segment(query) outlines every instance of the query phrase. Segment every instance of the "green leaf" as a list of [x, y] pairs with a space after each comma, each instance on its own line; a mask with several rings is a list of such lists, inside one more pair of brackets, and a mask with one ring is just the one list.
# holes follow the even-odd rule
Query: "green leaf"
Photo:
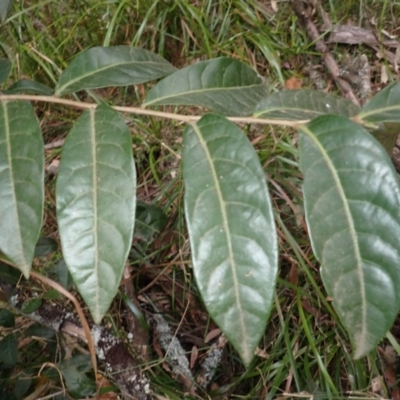
[[14, 327], [15, 325], [15, 319], [13, 313], [12, 313], [8, 310], [4, 308], [0, 310], [0, 326], [8, 328]]
[[62, 371], [66, 369], [71, 367], [75, 368], [81, 373], [85, 373], [93, 370], [93, 368], [90, 357], [88, 354], [77, 354], [73, 356], [74, 357], [64, 359], [59, 365]]
[[1, 188], [0, 203], [0, 249], [28, 278], [42, 222], [44, 195], [44, 146], [41, 132], [32, 107], [28, 102], [14, 102], [0, 101], [0, 184]]
[[263, 170], [252, 146], [241, 130], [222, 116], [207, 114], [197, 123], [187, 127], [184, 134], [183, 155], [183, 174], [185, 186], [185, 213], [188, 226], [192, 252], [193, 266], [197, 284], [209, 313], [222, 330], [239, 353], [246, 366], [251, 362], [256, 347], [264, 332], [274, 293], [277, 270], [277, 240], [270, 199]]
[[96, 323], [101, 321], [117, 291], [131, 244], [134, 226], [136, 174], [132, 155], [130, 131], [119, 114], [107, 106], [101, 105], [94, 109], [84, 112], [78, 120], [67, 137], [63, 148], [57, 181], [57, 212], [61, 242], [64, 258], [70, 272]]
[[4, 280], [8, 283], [15, 286], [20, 281], [22, 277], [21, 272], [17, 269], [6, 264], [2, 262], [0, 262], [0, 278]]
[[85, 89], [101, 88], [111, 86], [125, 86], [138, 84], [161, 78], [177, 70], [174, 66], [158, 55], [143, 49], [126, 46], [116, 46], [114, 47], [95, 47], [79, 54], [70, 64], [61, 75], [57, 84], [55, 94], [59, 96]]
[[65, 259], [61, 259], [58, 264], [57, 267], [57, 275], [59, 283], [66, 289], [69, 290], [71, 289], [73, 284], [73, 280], [71, 275], [64, 260]]
[[13, 0], [1, 0], [0, 3], [0, 19], [1, 23], [3, 23], [5, 22], [10, 11], [13, 3]]
[[23, 79], [16, 82], [7, 89], [7, 93], [22, 93], [27, 92], [40, 95], [46, 95], [50, 96], [54, 94], [54, 90], [48, 86], [39, 82], [34, 81], [26, 79]]
[[[23, 395], [29, 395], [28, 391], [34, 382], [33, 379], [29, 378], [27, 372], [26, 372], [24, 373], [19, 374], [19, 378], [16, 380], [14, 388], [13, 393], [17, 399], [22, 399], [28, 397]], [[31, 393], [35, 391], [32, 389]]]
[[57, 243], [54, 239], [47, 237], [40, 237], [36, 246], [34, 255], [37, 256], [44, 256], [54, 252], [57, 250]]
[[376, 124], [387, 122], [400, 122], [400, 83], [394, 82], [382, 90], [369, 101], [362, 109], [360, 113], [357, 117], [357, 122], [361, 121], [365, 121], [369, 123]]
[[49, 300], [53, 300], [60, 299], [62, 297], [60, 293], [55, 289], [49, 289], [51, 290], [47, 290], [43, 295], [43, 299]]
[[348, 100], [335, 95], [313, 90], [302, 89], [300, 90], [288, 90], [275, 93], [261, 100], [256, 106], [254, 114], [255, 118], [292, 120], [309, 120], [325, 114], [333, 114], [350, 117], [355, 116], [361, 109]]
[[150, 204], [146, 204], [140, 201], [137, 201], [135, 226], [134, 237], [142, 240], [148, 242], [153, 240], [155, 236], [163, 230], [166, 225], [168, 220], [167, 216], [162, 209]]
[[42, 299], [38, 298], [32, 298], [34, 299], [29, 299], [23, 302], [22, 306], [21, 307], [21, 311], [26, 314], [29, 314], [37, 310], [42, 304]]
[[371, 134], [375, 137], [388, 153], [390, 155], [391, 155], [395, 146], [398, 137], [400, 133], [400, 123], [386, 122], [380, 124], [376, 129], [370, 129]]
[[143, 106], [156, 105], [194, 105], [206, 108], [225, 115], [235, 115], [242, 116], [251, 115], [255, 106], [268, 92], [267, 86], [263, 78], [252, 68], [234, 59], [224, 57], [206, 61], [202, 61], [176, 72], [159, 82], [150, 90], [145, 99]]
[[24, 331], [24, 335], [27, 337], [32, 336], [36, 336], [41, 338], [45, 340], [52, 341], [56, 340], [56, 334], [54, 330], [50, 328], [42, 326], [43, 325], [38, 324], [34, 324], [30, 326]]
[[17, 341], [14, 334], [6, 335], [0, 343], [0, 363], [1, 363], [8, 367], [14, 366], [17, 362], [18, 352], [18, 348]]
[[72, 396], [76, 398], [80, 398], [92, 395], [95, 392], [96, 388], [95, 382], [86, 375], [81, 372], [74, 366], [70, 366], [62, 369], [62, 373], [67, 387]]
[[12, 64], [8, 59], [0, 59], [0, 85], [4, 83], [7, 80], [10, 73], [11, 72]]
[[397, 175], [388, 155], [376, 140], [362, 127], [345, 118], [336, 116], [324, 116], [316, 119], [301, 128], [300, 141], [300, 167], [304, 175], [304, 192], [306, 216], [314, 252], [322, 266], [321, 271], [323, 282], [328, 293], [333, 299], [333, 304], [349, 334], [355, 347], [355, 359], [367, 354], [389, 330], [400, 308], [400, 253], [399, 248], [400, 222], [399, 218], [400, 200], [400, 187]]

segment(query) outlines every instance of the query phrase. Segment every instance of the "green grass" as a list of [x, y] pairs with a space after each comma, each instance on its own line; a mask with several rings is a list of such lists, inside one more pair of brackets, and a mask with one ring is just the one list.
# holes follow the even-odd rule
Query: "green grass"
[[[53, 86], [62, 70], [78, 52], [94, 46], [128, 44], [145, 48], [160, 54], [179, 68], [199, 60], [225, 55], [236, 57], [254, 66], [268, 81], [272, 91], [281, 90], [287, 78], [298, 75], [304, 78], [304, 87], [313, 87], [305, 71], [307, 61], [319, 62], [319, 58], [304, 29], [299, 26], [288, 2], [277, 2], [278, 11], [274, 12], [268, 2], [238, 0], [222, 1], [203, 0], [191, 1], [184, 0], [168, 1], [154, 0], [120, 1], [78, 0], [63, 2], [56, 0], [35, 1], [19, 0], [0, 34], [0, 51], [14, 62], [12, 79], [29, 78]], [[347, 335], [330, 304], [322, 285], [305, 227], [301, 190], [301, 176], [297, 168], [296, 135], [290, 130], [273, 127], [245, 126], [244, 130], [254, 142], [268, 178], [275, 208], [281, 258], [276, 299], [265, 335], [259, 346], [265, 356], [256, 357], [249, 368], [245, 369], [233, 349], [228, 346], [211, 388], [197, 395], [202, 399], [288, 399], [292, 398], [345, 399], [353, 392], [353, 398], [376, 399], [371, 390], [371, 379], [383, 374], [383, 362], [377, 352], [359, 361], [353, 361]], [[143, 201], [155, 204], [169, 215], [169, 224], [154, 243], [137, 243], [137, 252], [142, 257], [130, 260], [134, 267], [136, 288], [143, 301], [169, 314], [172, 329], [179, 327], [178, 337], [189, 354], [195, 344], [201, 360], [210, 346], [203, 343], [208, 331], [216, 328], [204, 308], [191, 273], [189, 248], [183, 213], [183, 192], [180, 161], [181, 141], [183, 126], [175, 122], [143, 117], [129, 117], [132, 122], [132, 133], [139, 180], [138, 195]], [[373, 16], [379, 27], [391, 31], [397, 26], [400, 6], [390, 2], [353, 1], [343, 2], [330, 0], [322, 3], [334, 23], [345, 23], [348, 18], [358, 24]], [[37, 106], [46, 143], [64, 137], [78, 113], [60, 106]], [[184, 399], [183, 387], [157, 362], [146, 366], [155, 392], [170, 399]], [[94, 93], [119, 105], [139, 105], [149, 85], [135, 88], [105, 89]], [[54, 207], [48, 199], [45, 233], [57, 238]], [[59, 156], [58, 149], [47, 153], [48, 159]], [[49, 182], [49, 196], [54, 195], [54, 183]], [[347, 51], [346, 47], [337, 46], [335, 54]], [[28, 371], [34, 377], [40, 365]], [[32, 359], [32, 352], [25, 351], [25, 358]], [[384, 390], [384, 398], [390, 395]], [[290, 69], [282, 67], [287, 63]]]

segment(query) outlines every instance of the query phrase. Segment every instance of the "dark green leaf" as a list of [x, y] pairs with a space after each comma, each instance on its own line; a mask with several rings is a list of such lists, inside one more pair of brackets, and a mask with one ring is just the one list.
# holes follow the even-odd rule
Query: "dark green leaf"
[[9, 334], [3, 338], [3, 339], [0, 343], [0, 363], [8, 367], [13, 366], [17, 363], [18, 350], [17, 341], [14, 334]]
[[22, 378], [18, 379], [17, 380], [14, 387], [14, 395], [15, 395], [17, 399], [22, 399], [28, 397], [23, 395], [29, 394], [28, 393], [28, 389], [29, 390], [33, 382], [33, 380], [27, 376], [23, 376]]
[[36, 336], [44, 339], [48, 341], [54, 341], [56, 337], [55, 331], [53, 329], [46, 327], [44, 327], [39, 324], [34, 324], [29, 327], [25, 332], [26, 336]]
[[7, 93], [22, 93], [27, 92], [40, 95], [49, 95], [49, 96], [53, 95], [54, 91], [53, 89], [42, 83], [26, 79], [23, 79], [16, 82], [7, 89]]
[[125, 304], [126, 307], [129, 308], [132, 313], [136, 317], [140, 324], [143, 329], [147, 332], [149, 331], [149, 328], [145, 317], [140, 309], [126, 294], [121, 291], [120, 290], [120, 295]]
[[132, 155], [130, 131], [119, 114], [107, 106], [101, 105], [94, 109], [84, 112], [78, 120], [67, 137], [62, 153], [56, 187], [58, 223], [64, 259], [79, 291], [87, 304], [96, 323], [100, 322], [117, 292], [132, 239], [134, 226], [136, 177], [134, 163]]
[[258, 118], [288, 120], [309, 120], [325, 114], [333, 114], [351, 117], [356, 115], [361, 109], [348, 100], [332, 94], [306, 89], [300, 90], [288, 90], [275, 93], [261, 100], [257, 105], [255, 109], [254, 116]]
[[17, 269], [1, 262], [0, 263], [0, 277], [12, 285], [16, 285], [19, 281], [21, 278], [21, 272]]
[[8, 310], [4, 308], [0, 310], [0, 326], [6, 327], [7, 328], [14, 327], [15, 325], [15, 319], [13, 313], [12, 313]]
[[41, 132], [35, 115], [31, 105], [25, 101], [9, 102], [2, 100], [0, 104], [0, 184], [1, 188], [0, 205], [0, 249], [28, 278], [36, 245], [40, 232], [42, 221], [44, 194], [44, 146]]
[[75, 367], [71, 366], [70, 367], [62, 369], [62, 373], [68, 390], [73, 397], [82, 398], [94, 394], [96, 389], [95, 382], [91, 379], [89, 379], [86, 375], [79, 371]]
[[55, 91], [58, 96], [78, 91], [84, 89], [99, 88], [113, 86], [125, 86], [138, 84], [161, 78], [177, 70], [174, 66], [158, 55], [144, 49], [136, 48], [128, 46], [117, 46], [113, 47], [95, 47], [81, 53], [74, 59], [61, 75]]
[[35, 251], [34, 255], [37, 256], [44, 256], [54, 252], [57, 250], [57, 243], [54, 239], [47, 237], [40, 237], [35, 248]]
[[42, 304], [42, 300], [39, 298], [34, 298], [24, 301], [24, 302], [21, 307], [21, 311], [26, 314], [28, 314], [32, 313], [38, 309]]
[[374, 124], [377, 124], [385, 122], [400, 122], [400, 83], [395, 82], [391, 84], [374, 96], [363, 108], [357, 118], [357, 120], [364, 121]]
[[193, 266], [198, 286], [208, 311], [239, 353], [246, 366], [251, 362], [255, 349], [264, 333], [274, 294], [277, 269], [277, 239], [271, 204], [264, 173], [252, 145], [240, 129], [221, 116], [208, 114], [197, 123], [187, 128], [184, 133], [183, 156], [183, 174], [185, 186], [185, 213], [188, 226], [192, 253]]
[[155, 235], [161, 232], [164, 228], [167, 223], [167, 216], [162, 209], [150, 204], [146, 204], [140, 201], [137, 201], [135, 226], [134, 237], [142, 240], [148, 242], [153, 240]]
[[72, 276], [71, 275], [64, 260], [65, 259], [61, 259], [57, 266], [57, 274], [59, 283], [66, 289], [69, 290], [71, 289], [73, 282]]
[[3, 23], [5, 22], [10, 11], [13, 3], [13, 0], [1, 0], [0, 3], [0, 19], [1, 23]]
[[255, 106], [268, 92], [267, 86], [263, 78], [252, 68], [234, 59], [224, 57], [206, 61], [202, 61], [174, 73], [156, 84], [148, 93], [143, 104], [144, 106], [157, 105], [193, 105], [200, 106], [225, 115], [235, 115], [242, 116], [251, 115]]
[[8, 59], [0, 59], [0, 85], [4, 83], [7, 80], [10, 73], [11, 72], [12, 64]]
[[60, 366], [62, 370], [72, 367], [77, 369], [78, 371], [82, 373], [91, 371], [93, 368], [90, 357], [88, 354], [77, 354], [70, 358], [63, 360]]
[[390, 329], [400, 307], [400, 248], [399, 244], [400, 226], [400, 187], [398, 178], [388, 155], [375, 139], [362, 127], [345, 118], [336, 116], [323, 116], [316, 119], [301, 128], [300, 142], [300, 167], [304, 175], [304, 193], [306, 214], [314, 253], [322, 265], [321, 273], [326, 290], [333, 299], [333, 304], [349, 334], [355, 347], [355, 357], [359, 358], [367, 354]]

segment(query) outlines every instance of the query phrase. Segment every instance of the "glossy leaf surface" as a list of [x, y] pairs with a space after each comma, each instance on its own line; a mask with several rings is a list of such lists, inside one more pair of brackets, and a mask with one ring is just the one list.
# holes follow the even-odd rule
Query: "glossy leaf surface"
[[198, 287], [208, 310], [213, 318], [239, 353], [246, 366], [251, 362], [256, 347], [264, 332], [274, 293], [277, 269], [277, 238], [265, 176], [256, 154], [251, 144], [239, 128], [221, 116], [208, 114], [197, 123], [187, 128], [184, 133], [183, 156], [183, 173], [185, 188], [185, 212], [189, 233], [194, 271]]
[[44, 155], [42, 135], [33, 109], [28, 102], [14, 102], [0, 101], [0, 241], [0, 249], [28, 278], [42, 222], [44, 195]]
[[11, 71], [12, 65], [12, 63], [7, 59], [0, 59], [0, 84], [3, 84], [7, 79]]
[[374, 96], [363, 108], [360, 114], [357, 118], [363, 121], [374, 123], [393, 122], [400, 123], [400, 83], [395, 82], [391, 84]]
[[333, 299], [333, 304], [349, 334], [355, 347], [355, 359], [363, 356], [373, 349], [390, 328], [398, 312], [400, 305], [400, 247], [399, 243], [400, 227], [399, 213], [400, 205], [400, 190], [398, 178], [388, 155], [375, 139], [362, 127], [345, 118], [334, 116], [323, 116], [312, 121], [301, 129], [300, 140], [300, 167], [304, 175], [304, 194], [306, 215], [314, 253], [322, 265], [321, 273], [326, 290]]
[[136, 48], [128, 46], [116, 46], [112, 47], [95, 47], [81, 53], [74, 59], [61, 75], [56, 87], [56, 95], [61, 95], [78, 91], [84, 89], [89, 89], [113, 86], [124, 86], [133, 85], [146, 82], [160, 78], [176, 71], [175, 67], [158, 55], [144, 49]]
[[288, 90], [275, 93], [261, 100], [257, 105], [255, 109], [254, 116], [258, 118], [292, 120], [309, 120], [325, 114], [333, 114], [350, 117], [356, 115], [361, 109], [348, 100], [335, 95], [318, 91], [305, 89], [300, 90]]
[[131, 138], [129, 130], [120, 116], [108, 106], [100, 105], [94, 110], [87, 111], [81, 115], [67, 137], [62, 153], [57, 182], [57, 211], [60, 234], [64, 258], [78, 289], [88, 306], [95, 322], [99, 323], [117, 292], [124, 266], [131, 244], [134, 225], [136, 177], [131, 147]]
[[236, 115], [240, 116], [251, 115], [257, 102], [267, 95], [268, 90], [263, 78], [252, 68], [234, 59], [224, 57], [206, 61], [202, 61], [174, 73], [157, 83], [148, 93], [143, 104], [144, 106], [155, 105], [196, 105], [226, 115]]

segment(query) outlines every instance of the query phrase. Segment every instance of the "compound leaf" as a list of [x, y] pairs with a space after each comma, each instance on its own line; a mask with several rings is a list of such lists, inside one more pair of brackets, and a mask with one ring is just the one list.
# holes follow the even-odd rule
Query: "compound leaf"
[[208, 311], [239, 353], [246, 366], [251, 362], [256, 347], [264, 332], [274, 293], [277, 268], [277, 239], [269, 194], [264, 174], [256, 153], [248, 140], [241, 130], [222, 116], [207, 114], [198, 122], [188, 127], [184, 132], [183, 163], [183, 173], [185, 188], [185, 213], [188, 226], [192, 253], [193, 266], [198, 286]]
[[57, 213], [63, 253], [65, 261], [78, 289], [88, 306], [95, 322], [99, 323], [106, 312], [117, 291], [131, 244], [134, 226], [136, 174], [132, 154], [130, 132], [123, 120], [116, 112], [106, 105], [101, 105], [94, 109], [84, 112], [78, 120], [67, 137], [62, 153], [57, 182]]
[[37, 241], [39, 236], [42, 223], [44, 196], [44, 146], [41, 132], [32, 107], [28, 102], [15, 101], [9, 102], [3, 99], [0, 103], [0, 185], [1, 189], [0, 196], [0, 249], [12, 263], [13, 262], [28, 278]]
[[300, 90], [288, 90], [275, 93], [261, 100], [256, 106], [254, 114], [255, 118], [292, 120], [309, 120], [325, 114], [333, 114], [351, 117], [356, 115], [361, 109], [348, 100], [335, 95], [318, 91], [305, 89]]
[[400, 248], [398, 239], [400, 234], [400, 187], [398, 178], [388, 155], [378, 142], [362, 127], [345, 118], [337, 116], [321, 116], [301, 128], [300, 141], [300, 167], [304, 175], [304, 192], [306, 216], [314, 252], [322, 265], [321, 271], [323, 282], [328, 293], [333, 299], [333, 304], [349, 334], [355, 347], [355, 358], [359, 358], [371, 351], [390, 328], [400, 308]]
[[259, 100], [266, 96], [268, 92], [264, 79], [253, 69], [237, 60], [225, 57], [202, 61], [176, 72], [157, 83], [148, 93], [143, 104], [144, 106], [155, 105], [194, 105], [206, 108], [224, 115], [235, 115], [242, 116], [251, 115], [255, 106]]
[[165, 76], [177, 70], [171, 64], [160, 56], [144, 49], [136, 48], [128, 46], [116, 46], [114, 47], [95, 47], [81, 53], [74, 59], [61, 75], [57, 84], [55, 94], [60, 95], [71, 93], [84, 89], [89, 89], [106, 87], [111, 86], [124, 86], [133, 85], [151, 81]]

